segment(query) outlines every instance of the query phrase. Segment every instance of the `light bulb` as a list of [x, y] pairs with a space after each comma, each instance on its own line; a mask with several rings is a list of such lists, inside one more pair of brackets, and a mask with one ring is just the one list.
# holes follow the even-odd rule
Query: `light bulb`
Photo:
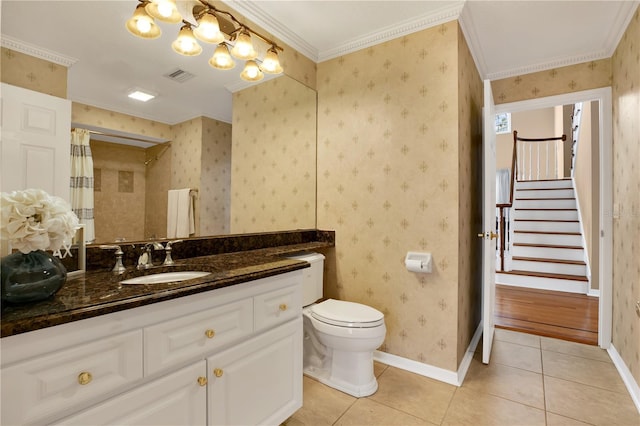
[[152, 17], [148, 15], [145, 9], [144, 3], [140, 3], [136, 8], [131, 18], [126, 23], [127, 30], [132, 34], [139, 37], [149, 39], [154, 39], [160, 37], [161, 31], [159, 27], [155, 23]]
[[172, 5], [167, 2], [162, 2], [158, 4], [158, 10], [159, 14], [165, 18], [167, 18], [171, 16], [173, 11]]
[[215, 68], [225, 70], [231, 69], [235, 67], [235, 63], [231, 57], [229, 53], [228, 47], [224, 43], [220, 43], [216, 48], [212, 57], [209, 61], [210, 65]]
[[151, 23], [150, 19], [138, 19], [136, 22], [136, 26], [138, 30], [142, 33], [148, 33], [151, 29], [152, 24]]
[[259, 81], [263, 79], [264, 75], [258, 66], [256, 62], [252, 60], [248, 60], [245, 65], [245, 67], [241, 73], [241, 77], [243, 80], [252, 82]]
[[219, 24], [217, 19], [213, 14], [206, 13], [197, 21], [198, 25], [194, 30], [194, 34], [199, 40], [210, 43], [218, 44], [224, 41], [224, 36], [220, 29]]
[[153, 0], [150, 2], [146, 2], [145, 9], [149, 15], [161, 21], [171, 23], [178, 23], [183, 19], [178, 11], [175, 0]]
[[271, 74], [279, 74], [283, 72], [283, 69], [279, 61], [275, 47], [271, 47], [267, 52], [263, 61], [262, 60], [261, 68], [263, 72]]
[[202, 51], [202, 47], [198, 44], [193, 35], [191, 27], [187, 24], [180, 29], [179, 34], [177, 38], [172, 44], [173, 50], [180, 54], [187, 56], [194, 56], [199, 55]]
[[235, 45], [231, 51], [231, 54], [235, 57], [242, 60], [251, 60], [257, 58], [257, 53], [254, 48], [252, 44], [250, 34], [246, 30], [242, 30], [237, 36], [235, 41]]

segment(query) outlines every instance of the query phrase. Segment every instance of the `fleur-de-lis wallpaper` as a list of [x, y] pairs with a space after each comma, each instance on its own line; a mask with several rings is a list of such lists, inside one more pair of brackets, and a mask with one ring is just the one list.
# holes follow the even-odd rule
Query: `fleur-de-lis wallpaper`
[[[325, 283], [325, 296], [365, 303], [385, 313], [387, 336], [382, 349], [390, 353], [455, 371], [478, 323], [479, 304], [477, 259], [470, 253], [479, 249], [479, 239], [472, 235], [480, 213], [480, 198], [478, 189], [480, 137], [479, 128], [482, 100], [481, 81], [457, 22], [454, 21], [318, 64], [318, 228], [336, 230], [336, 248], [329, 252]], [[434, 262], [433, 273], [424, 275], [408, 272], [403, 263], [407, 250], [432, 251]]]

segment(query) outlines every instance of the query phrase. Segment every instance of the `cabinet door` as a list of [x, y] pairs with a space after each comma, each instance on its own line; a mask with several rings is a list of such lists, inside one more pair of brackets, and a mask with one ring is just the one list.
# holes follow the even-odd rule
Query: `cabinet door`
[[40, 356], [24, 362], [2, 369], [1, 377], [2, 387], [2, 424], [37, 424], [63, 415], [67, 412], [88, 406], [92, 402], [125, 388], [142, 377], [142, 331], [133, 331], [125, 334], [108, 337], [64, 350]]
[[62, 420], [59, 424], [84, 426], [91, 425], [202, 425], [206, 424], [206, 381], [205, 383], [206, 362], [202, 360], [190, 366], [168, 375], [100, 404], [74, 416]]
[[302, 406], [302, 318], [297, 318], [235, 347], [208, 358], [207, 362], [209, 382], [208, 397], [209, 425], [239, 425], [280, 424]]

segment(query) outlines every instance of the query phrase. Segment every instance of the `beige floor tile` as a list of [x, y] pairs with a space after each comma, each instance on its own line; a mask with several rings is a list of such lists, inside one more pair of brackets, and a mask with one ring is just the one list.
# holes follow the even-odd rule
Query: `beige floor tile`
[[592, 424], [583, 422], [573, 419], [555, 414], [553, 413], [547, 412], [546, 416], [547, 422], [547, 426], [589, 426]]
[[369, 399], [364, 398], [356, 401], [347, 411], [335, 424], [336, 426], [341, 425], [391, 426], [396, 425], [401, 426], [408, 425], [433, 425], [433, 424], [418, 418], [376, 402]]
[[534, 347], [517, 344], [504, 341], [496, 340], [493, 344], [490, 363], [496, 363], [518, 368], [538, 373], [542, 373], [542, 366], [540, 349]]
[[541, 346], [543, 350], [562, 353], [612, 363], [611, 359], [608, 354], [607, 351], [596, 346], [589, 345], [561, 340], [552, 338], [541, 337]]
[[518, 332], [502, 329], [496, 328], [495, 331], [494, 341], [496, 340], [519, 344], [533, 347], [540, 348], [540, 337], [536, 335]]
[[581, 357], [543, 350], [542, 353], [544, 375], [576, 382], [605, 389], [616, 392], [627, 394], [627, 390], [616, 368], [612, 363], [599, 361]]
[[376, 393], [368, 398], [387, 406], [395, 408], [409, 414], [436, 424], [440, 424], [456, 388], [457, 387], [393, 367], [388, 367], [378, 379], [379, 388]]
[[465, 425], [476, 426], [482, 425], [501, 426], [524, 426], [545, 425], [545, 411], [501, 398], [461, 387], [457, 390], [442, 423], [443, 426], [461, 426]]
[[636, 426], [640, 424], [640, 416], [628, 394], [622, 394], [595, 387], [556, 378], [545, 376], [545, 395], [547, 411], [553, 413], [595, 425], [619, 425]]
[[374, 375], [377, 379], [384, 371], [389, 366], [387, 365], [376, 361], [375, 360], [373, 364], [374, 370]]
[[538, 408], [544, 409], [544, 392], [542, 374], [498, 364], [492, 361], [489, 365], [485, 365], [478, 359], [473, 359], [472, 363], [463, 383], [462, 387], [477, 393], [486, 393]]
[[356, 400], [356, 398], [322, 384], [305, 376], [303, 379], [303, 407], [296, 412], [287, 422], [287, 426], [314, 426], [331, 425], [346, 412], [346, 411]]

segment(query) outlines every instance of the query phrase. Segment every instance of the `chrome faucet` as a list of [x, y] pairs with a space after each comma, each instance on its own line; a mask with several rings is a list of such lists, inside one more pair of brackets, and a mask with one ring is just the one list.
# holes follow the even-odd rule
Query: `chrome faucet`
[[171, 245], [177, 243], [184, 241], [182, 240], [176, 240], [172, 241], [168, 241], [165, 246], [165, 259], [163, 263], [163, 266], [171, 266], [175, 264], [175, 263], [172, 258], [171, 253], [172, 249]]
[[148, 269], [153, 267], [152, 250], [160, 250], [164, 249], [163, 245], [158, 242], [151, 242], [145, 244], [143, 251], [140, 256], [138, 260], [137, 269]]
[[119, 245], [100, 245], [99, 247], [102, 249], [115, 249], [116, 262], [114, 267], [111, 271], [115, 274], [120, 274], [125, 273], [126, 269], [123, 265], [122, 260], [123, 253], [124, 254]]

